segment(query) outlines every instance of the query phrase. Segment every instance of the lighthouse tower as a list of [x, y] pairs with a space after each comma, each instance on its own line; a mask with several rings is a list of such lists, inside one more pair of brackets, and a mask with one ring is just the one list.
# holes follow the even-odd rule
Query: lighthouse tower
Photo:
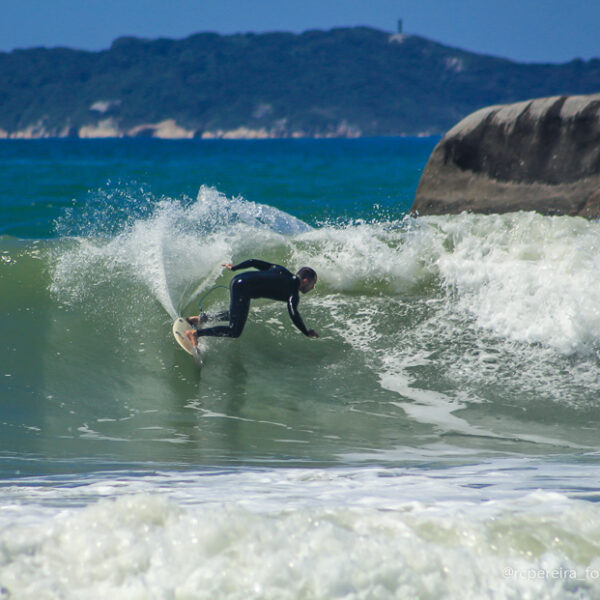
[[397, 19], [397, 33], [390, 35], [389, 40], [390, 43], [401, 43], [404, 41], [405, 37], [403, 33], [403, 19]]

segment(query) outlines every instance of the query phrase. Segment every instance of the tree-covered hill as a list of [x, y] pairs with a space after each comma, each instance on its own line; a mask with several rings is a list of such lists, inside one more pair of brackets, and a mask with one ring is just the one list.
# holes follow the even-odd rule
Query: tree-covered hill
[[197, 34], [182, 40], [120, 38], [107, 50], [98, 52], [39, 48], [0, 53], [0, 135], [16, 137], [130, 135], [155, 135], [160, 137], [223, 136], [395, 135], [444, 132], [457, 121], [479, 107], [543, 96], [600, 92], [600, 60], [577, 60], [564, 64], [524, 64], [450, 48], [416, 36], [397, 37], [368, 27], [292, 33], [221, 35], [210, 33]]

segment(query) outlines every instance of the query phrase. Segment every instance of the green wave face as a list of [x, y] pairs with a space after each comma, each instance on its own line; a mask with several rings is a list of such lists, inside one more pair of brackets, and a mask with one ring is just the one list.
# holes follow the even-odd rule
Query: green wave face
[[[146, 460], [204, 463], [304, 461], [343, 462], [389, 456], [401, 461], [394, 448], [424, 448], [443, 439], [478, 452], [535, 452], [597, 447], [594, 423], [598, 400], [600, 317], [592, 299], [598, 276], [597, 224], [571, 219], [519, 214], [497, 217], [465, 215], [414, 220], [306, 224], [283, 211], [202, 188], [194, 202], [164, 200], [145, 212], [135, 212], [110, 230], [91, 214], [87, 228], [68, 236], [68, 221], [63, 222], [64, 236], [43, 242], [0, 239], [0, 311], [4, 343], [1, 348], [4, 451], [125, 461]], [[216, 286], [227, 286], [232, 275], [220, 265], [238, 261], [254, 256], [293, 268], [309, 264], [320, 274], [317, 289], [301, 299], [300, 310], [307, 325], [321, 333], [318, 341], [307, 339], [294, 329], [283, 303], [255, 300], [243, 337], [237, 340], [203, 340], [204, 366], [200, 371], [172, 339], [170, 325], [175, 316], [197, 313], [197, 300]], [[207, 296], [202, 308], [209, 311], [227, 308], [228, 290], [219, 288]]]

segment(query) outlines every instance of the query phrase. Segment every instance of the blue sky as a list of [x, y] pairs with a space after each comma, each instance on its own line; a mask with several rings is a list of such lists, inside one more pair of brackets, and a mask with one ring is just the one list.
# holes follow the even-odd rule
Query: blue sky
[[93, 50], [108, 48], [115, 38], [126, 35], [150, 38], [162, 37], [179, 38], [201, 31], [213, 31], [225, 34], [241, 32], [290, 31], [297, 32], [312, 29], [365, 25], [394, 32], [398, 18], [403, 18], [405, 32], [421, 35], [448, 45], [525, 62], [564, 62], [577, 58], [600, 57], [600, 0], [277, 0], [0, 0], [0, 51], [39, 46], [62, 46]]

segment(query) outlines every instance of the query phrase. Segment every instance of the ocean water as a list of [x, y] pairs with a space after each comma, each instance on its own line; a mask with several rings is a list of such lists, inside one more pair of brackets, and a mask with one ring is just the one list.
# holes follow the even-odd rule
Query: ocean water
[[[364, 139], [360, 140], [206, 141], [110, 140], [0, 141], [0, 599], [177, 599], [600, 598], [600, 303], [600, 223], [525, 213], [496, 216], [465, 215], [414, 218], [407, 216], [419, 178], [436, 139]], [[169, 328], [176, 315], [197, 314], [199, 299], [209, 312], [227, 306], [229, 273], [220, 264], [255, 257], [296, 268], [309, 264], [320, 274], [316, 289], [299, 302], [302, 316], [322, 337], [310, 340], [295, 330], [282, 303], [256, 300], [241, 339], [203, 339], [204, 365], [200, 368], [175, 344]]]

